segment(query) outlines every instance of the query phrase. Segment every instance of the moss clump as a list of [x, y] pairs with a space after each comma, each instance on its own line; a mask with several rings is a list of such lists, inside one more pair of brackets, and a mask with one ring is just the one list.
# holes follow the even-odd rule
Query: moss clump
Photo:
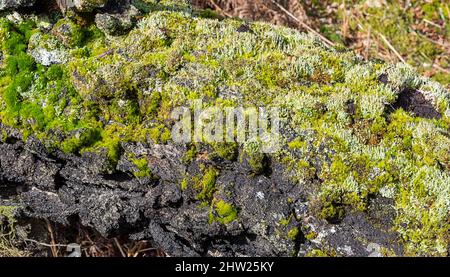
[[1, 110], [1, 116], [6, 124], [21, 128], [25, 136], [31, 133], [37, 134], [38, 137], [51, 129], [60, 129], [63, 131], [71, 131], [79, 123], [69, 114], [62, 114], [68, 102], [72, 100], [75, 105], [78, 102], [72, 86], [68, 81], [61, 66], [43, 67], [42, 65], [36, 64], [33, 58], [26, 53], [27, 43], [35, 29], [35, 24], [26, 21], [18, 25], [4, 24], [2, 27], [6, 35], [7, 39], [3, 41], [2, 49], [6, 57], [6, 64], [2, 71], [3, 80], [2, 95], [2, 102], [5, 108]]
[[69, 19], [65, 18], [58, 21], [54, 26], [52, 31], [55, 36], [66, 46], [71, 48], [75, 47], [80, 46], [84, 39], [84, 33], [82, 28], [77, 24]]
[[[14, 216], [14, 212], [17, 207], [11, 206], [0, 206], [0, 215], [5, 216], [8, 220], [8, 221], [11, 225], [11, 226], [16, 223], [15, 217]], [[3, 226], [1, 227], [5, 227], [7, 226]]]
[[237, 157], [238, 153], [238, 145], [235, 143], [215, 143], [213, 146], [215, 152], [218, 156], [222, 158], [230, 161], [234, 161]]
[[254, 174], [260, 174], [264, 172], [266, 168], [267, 164], [266, 156], [263, 152], [261, 148], [261, 142], [257, 140], [252, 140], [247, 142], [244, 146], [244, 158], [247, 160], [248, 164], [252, 170]]
[[189, 184], [189, 181], [185, 178], [181, 181], [180, 186], [181, 190], [183, 191], [187, 189]]
[[282, 226], [286, 226], [291, 222], [292, 216], [291, 214], [288, 218], [284, 218], [279, 221], [279, 224]]
[[197, 155], [197, 150], [195, 146], [191, 146], [185, 153], [183, 157], [183, 162], [186, 164], [188, 164], [194, 161], [194, 160]]
[[96, 129], [87, 128], [85, 129], [81, 129], [74, 131], [72, 135], [61, 142], [60, 146], [62, 150], [68, 153], [76, 153], [85, 148], [91, 146], [98, 141], [101, 135], [100, 130]]
[[213, 201], [213, 205], [211, 214], [210, 215], [210, 223], [216, 221], [222, 224], [227, 224], [235, 220], [236, 220], [238, 212], [236, 208], [232, 205], [222, 200], [218, 200], [220, 201]]
[[332, 223], [337, 222], [344, 218], [345, 212], [344, 208], [342, 206], [338, 206], [335, 204], [331, 203], [329, 204], [325, 204], [320, 213], [320, 217], [327, 220]]
[[295, 228], [292, 228], [288, 231], [287, 236], [290, 240], [295, 241], [296, 241], [301, 233], [298, 227], [293, 227]]
[[152, 173], [149, 167], [148, 166], [148, 159], [146, 158], [142, 158], [140, 159], [132, 159], [132, 161], [137, 168], [137, 170], [133, 172], [134, 176], [138, 178], [151, 177], [152, 175]]
[[216, 179], [218, 175], [218, 171], [214, 168], [213, 167], [209, 167], [204, 170], [204, 172], [202, 178], [195, 184], [195, 188], [198, 192], [196, 199], [200, 201], [205, 204], [207, 204], [211, 201], [213, 194], [215, 190]]
[[288, 142], [288, 147], [291, 149], [301, 149], [305, 147], [306, 143], [300, 139], [298, 138], [294, 140], [289, 143]]
[[160, 125], [150, 129], [149, 134], [150, 138], [156, 143], [160, 143], [164, 144], [168, 142], [171, 138], [171, 133], [169, 129], [163, 125]]
[[305, 236], [306, 239], [308, 240], [312, 240], [316, 238], [317, 237], [317, 233], [310, 231], [312, 232], [307, 233]]

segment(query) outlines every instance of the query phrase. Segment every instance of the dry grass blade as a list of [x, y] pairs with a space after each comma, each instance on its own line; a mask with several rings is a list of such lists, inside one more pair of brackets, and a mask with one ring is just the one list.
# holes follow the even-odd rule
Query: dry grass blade
[[222, 15], [228, 17], [233, 17], [232, 15], [226, 12], [213, 0], [209, 0], [208, 2]]
[[123, 257], [127, 257], [127, 256], [124, 251], [122, 247], [117, 238], [114, 238], [114, 243], [115, 241], [116, 245], [120, 252], [122, 256]]
[[323, 42], [329, 46], [334, 46], [334, 43], [329, 40], [325, 37], [316, 31], [311, 27], [305, 23], [300, 20], [289, 11], [280, 4], [273, 0], [270, 0], [272, 3], [276, 5], [276, 6], [290, 17], [299, 24], [299, 25], [307, 30], [320, 38]]
[[437, 64], [433, 64], [433, 67], [438, 70], [448, 74], [450, 74], [450, 70], [446, 69], [442, 67]]
[[58, 257], [59, 253], [58, 249], [56, 245], [55, 236], [53, 230], [53, 229], [49, 220], [47, 219], [45, 219], [45, 220], [49, 234], [50, 234], [51, 244], [50, 248], [52, 253], [53, 258], [54, 257]]
[[423, 19], [424, 23], [425, 21], [426, 23], [438, 28], [440, 29], [444, 28], [442, 26], [435, 23], [427, 19]]
[[383, 34], [379, 33], [378, 34], [382, 39], [384, 42], [399, 59], [402, 62], [406, 64], [406, 61], [404, 59], [399, 53], [392, 45]]
[[24, 241], [31, 242], [42, 246], [51, 248], [58, 247], [66, 247], [69, 245], [65, 244], [56, 244], [50, 243], [52, 244], [40, 242], [32, 239], [24, 239]]

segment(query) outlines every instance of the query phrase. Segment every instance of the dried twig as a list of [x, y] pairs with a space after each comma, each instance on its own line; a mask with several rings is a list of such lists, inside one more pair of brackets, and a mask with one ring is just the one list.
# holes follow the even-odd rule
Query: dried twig
[[395, 55], [399, 58], [401, 62], [406, 64], [406, 61], [404, 59], [399, 53], [392, 45], [383, 34], [379, 33], [378, 34], [389, 48], [393, 51]]
[[436, 69], [448, 74], [450, 74], [450, 70], [447, 69], [442, 67], [435, 63], [433, 64], [433, 68], [437, 68]]
[[276, 6], [290, 17], [299, 24], [299, 25], [307, 30], [320, 38], [323, 42], [329, 46], [334, 46], [334, 43], [329, 40], [325, 37], [316, 31], [311, 27], [302, 21], [300, 20], [285, 8], [280, 4], [273, 0], [270, 0], [272, 3], [276, 5]]
[[47, 226], [48, 231], [50, 235], [51, 243], [52, 246], [50, 247], [52, 252], [53, 257], [58, 257], [58, 250], [56, 246], [55, 238], [54, 234], [53, 229], [49, 220], [47, 219], [45, 219]]
[[371, 28], [368, 29], [367, 38], [365, 44], [364, 57], [367, 59], [369, 59], [370, 53], [371, 37]]
[[158, 251], [158, 249], [156, 248], [146, 248], [144, 249], [138, 250], [133, 256], [133, 257], [137, 257], [140, 253], [144, 253], [148, 251]]
[[426, 23], [436, 27], [442, 29], [442, 26], [435, 23], [427, 19], [423, 19], [424, 23], [425, 21]]
[[117, 238], [114, 238], [114, 242], [115, 242], [122, 256], [123, 257], [127, 257], [127, 256], [123, 250], [123, 249], [119, 242]]
[[24, 241], [30, 242], [43, 246], [51, 248], [56, 247], [66, 247], [69, 245], [65, 244], [52, 244], [54, 243], [50, 244], [41, 242], [31, 239], [24, 239]]
[[217, 4], [216, 3], [214, 0], [208, 0], [208, 1], [218, 12], [227, 17], [233, 17], [232, 15], [226, 12]]

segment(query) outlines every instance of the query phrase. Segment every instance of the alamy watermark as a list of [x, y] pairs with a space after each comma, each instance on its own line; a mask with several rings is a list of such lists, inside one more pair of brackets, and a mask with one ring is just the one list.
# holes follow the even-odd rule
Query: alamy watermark
[[279, 132], [280, 124], [280, 115], [278, 107], [219, 107], [215, 106], [209, 107], [204, 107], [202, 100], [193, 100], [190, 107], [178, 107], [173, 110], [171, 114], [171, 119], [175, 121], [171, 134], [173, 142], [181, 144], [194, 143], [231, 143], [246, 144], [250, 143], [259, 145], [257, 151], [264, 153], [276, 153], [280, 148]]

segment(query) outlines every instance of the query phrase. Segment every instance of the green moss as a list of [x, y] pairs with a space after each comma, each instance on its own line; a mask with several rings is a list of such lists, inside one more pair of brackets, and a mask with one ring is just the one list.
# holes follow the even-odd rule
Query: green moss
[[77, 24], [69, 19], [65, 18], [58, 21], [54, 26], [52, 30], [56, 37], [60, 39], [62, 43], [68, 47], [75, 47], [80, 46], [84, 39], [85, 34], [82, 28]]
[[149, 133], [150, 138], [156, 143], [160, 143], [164, 144], [168, 142], [171, 138], [171, 133], [169, 129], [163, 125], [159, 125], [159, 126], [152, 128]]
[[212, 167], [208, 167], [204, 172], [202, 177], [199, 182], [195, 185], [195, 189], [199, 192], [196, 197], [196, 199], [204, 203], [208, 203], [211, 201], [215, 188], [216, 179], [218, 175], [218, 171], [214, 168]]
[[331, 255], [325, 251], [318, 249], [314, 249], [310, 251], [304, 256], [309, 257], [332, 257], [336, 255]]
[[[399, 209], [400, 213], [396, 220], [397, 231], [401, 234], [404, 240], [408, 242], [406, 245], [406, 254], [414, 256], [430, 255], [437, 256], [446, 255], [446, 251], [448, 244], [447, 238], [450, 227], [448, 220], [448, 204], [446, 195], [450, 188], [450, 178], [433, 167], [425, 166], [412, 171], [413, 178], [406, 184], [400, 188], [396, 204]], [[435, 198], [433, 203], [430, 209], [423, 209], [424, 204], [420, 205], [414, 205], [419, 199], [426, 202], [431, 200], [430, 195], [433, 191], [441, 193], [439, 197]]]
[[14, 215], [14, 211], [18, 208], [13, 206], [0, 206], [0, 216], [3, 216], [7, 218], [7, 225], [3, 225], [0, 221], [0, 256], [5, 257], [21, 257], [26, 256], [29, 254], [19, 249], [18, 250], [17, 241], [17, 236], [15, 226], [17, 222]]
[[291, 149], [303, 149], [301, 148], [305, 147], [306, 143], [300, 139], [298, 138], [294, 140], [289, 143], [288, 146]]
[[16, 221], [14, 215], [14, 211], [18, 208], [14, 206], [0, 206], [0, 215], [7, 217], [10, 224], [14, 224]]
[[305, 237], [307, 240], [312, 240], [316, 238], [317, 237], [317, 233], [313, 232], [310, 232], [306, 234]]
[[327, 204], [327, 205], [323, 207], [320, 213], [320, 217], [327, 220], [331, 222], [335, 222], [340, 220], [344, 218], [345, 212], [343, 208], [344, 207], [334, 205], [332, 204]]
[[220, 157], [230, 161], [234, 161], [237, 157], [238, 153], [238, 145], [235, 143], [217, 143], [213, 145], [213, 146], [215, 153], [216, 154]]
[[266, 163], [266, 156], [263, 152], [261, 148], [261, 142], [257, 140], [251, 140], [253, 141], [248, 141], [244, 146], [244, 158], [247, 159], [248, 164], [251, 168], [254, 173], [256, 174], [260, 174], [264, 172], [266, 168], [267, 164]]
[[291, 228], [288, 232], [287, 236], [290, 240], [295, 241], [296, 241], [301, 232], [300, 231], [298, 227], [293, 227], [295, 228]]
[[173, 10], [177, 11], [177, 10], [181, 11], [186, 10], [184, 11], [190, 10], [191, 5], [189, 1], [181, 0], [161, 0], [163, 1], [155, 0], [133, 0], [133, 5], [142, 12], [147, 13], [158, 10], [167, 10], [165, 9]]
[[181, 182], [180, 187], [182, 191], [186, 190], [188, 188], [189, 182], [185, 177]]
[[213, 212], [210, 217], [210, 222], [217, 221], [222, 224], [227, 224], [235, 220], [236, 220], [238, 212], [236, 208], [232, 205], [222, 200], [218, 200], [220, 201], [213, 202]]
[[149, 167], [148, 166], [148, 159], [146, 158], [142, 158], [140, 159], [132, 159], [132, 161], [137, 168], [137, 170], [133, 172], [134, 176], [138, 178], [151, 177], [152, 175], [152, 173]]
[[101, 135], [100, 130], [93, 128], [87, 128], [85, 129], [81, 129], [77, 131], [70, 137], [61, 142], [61, 146], [60, 146], [62, 150], [68, 153], [78, 153], [83, 149], [91, 146], [95, 144], [100, 139]]
[[185, 153], [183, 157], [183, 163], [188, 164], [194, 161], [194, 160], [197, 155], [197, 148], [195, 146], [191, 146]]
[[287, 217], [289, 218], [284, 218], [279, 221], [279, 224], [282, 226], [287, 226], [290, 222], [292, 218], [292, 216]]

